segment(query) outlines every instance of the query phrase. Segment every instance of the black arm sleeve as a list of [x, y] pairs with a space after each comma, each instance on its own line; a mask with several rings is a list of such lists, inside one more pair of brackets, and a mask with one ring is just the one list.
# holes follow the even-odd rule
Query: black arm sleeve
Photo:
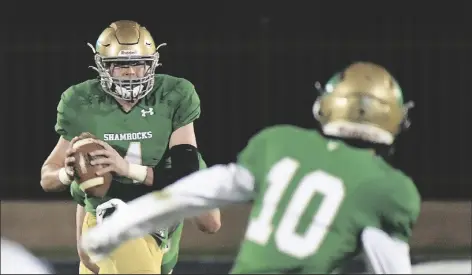
[[114, 197], [119, 197], [126, 202], [153, 191], [161, 190], [176, 181], [200, 169], [199, 153], [197, 148], [189, 144], [175, 145], [165, 153], [164, 160], [170, 155], [171, 163], [171, 168], [166, 168], [166, 161], [160, 161], [153, 169], [154, 176], [153, 185], [149, 186], [142, 184], [138, 185], [132, 184], [112, 184], [108, 192], [107, 196]]
[[[198, 150], [195, 146], [187, 144], [182, 144], [171, 147], [169, 151], [171, 162], [171, 167], [172, 167], [166, 177], [167, 185], [172, 183], [194, 172], [198, 171], [200, 167], [199, 160], [199, 154]], [[155, 175], [154, 178], [154, 186], [162, 186], [162, 179], [163, 178]]]

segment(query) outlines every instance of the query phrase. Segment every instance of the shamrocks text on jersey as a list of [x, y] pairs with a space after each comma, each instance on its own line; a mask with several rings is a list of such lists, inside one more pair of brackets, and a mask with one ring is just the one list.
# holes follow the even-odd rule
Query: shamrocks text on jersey
[[[98, 80], [89, 80], [69, 88], [63, 93], [57, 109], [57, 122], [55, 128], [57, 133], [69, 140], [83, 132], [88, 132], [107, 142], [128, 161], [132, 163], [153, 167], [159, 163], [165, 158], [168, 147], [169, 138], [173, 131], [197, 119], [200, 114], [200, 103], [199, 98], [192, 84], [184, 79], [162, 74], [155, 76], [155, 82], [154, 89], [129, 112], [124, 112], [112, 97], [102, 91]], [[127, 201], [149, 192], [150, 188], [143, 185], [137, 185], [127, 178], [115, 177], [106, 198], [102, 199], [85, 196], [86, 211], [93, 213], [97, 205], [111, 198], [117, 198]]]

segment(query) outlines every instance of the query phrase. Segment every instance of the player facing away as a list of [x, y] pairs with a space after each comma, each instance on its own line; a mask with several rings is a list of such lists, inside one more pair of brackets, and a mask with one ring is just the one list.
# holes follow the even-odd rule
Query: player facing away
[[[41, 172], [41, 186], [46, 192], [59, 191], [70, 188], [74, 197], [83, 195], [83, 206], [86, 213], [83, 219], [83, 232], [94, 226], [108, 214], [120, 207], [125, 206], [126, 202], [155, 190], [159, 190], [171, 182], [200, 169], [202, 161], [197, 146], [193, 123], [200, 115], [200, 101], [193, 84], [185, 79], [163, 74], [156, 74], [155, 69], [160, 66], [158, 48], [148, 30], [136, 22], [123, 20], [113, 23], [101, 33], [93, 50], [98, 78], [88, 80], [70, 87], [63, 93], [57, 108], [57, 122], [55, 128], [60, 137], [55, 147], [44, 163]], [[181, 220], [165, 228], [156, 228], [143, 237], [123, 243], [112, 255], [96, 265], [91, 265], [85, 253], [79, 253], [84, 264], [94, 273], [133, 274], [139, 273], [160, 274], [162, 259], [169, 239], [182, 221]], [[74, 181], [74, 152], [73, 145], [85, 131], [96, 137], [98, 141], [105, 149], [92, 152], [94, 159], [91, 165], [101, 165], [101, 169], [97, 171], [97, 177], [112, 171], [114, 179], [105, 198], [95, 197], [79, 191], [86, 191]], [[197, 224], [209, 232], [215, 232], [219, 227], [219, 211], [216, 209], [203, 214], [196, 219]], [[171, 180], [163, 180], [161, 169], [171, 165]]]
[[[270, 127], [255, 135], [239, 155], [237, 163], [217, 165], [184, 178], [161, 191], [139, 198], [128, 204], [128, 208], [116, 212], [106, 221], [83, 236], [81, 244], [95, 261], [111, 252], [120, 243], [128, 239], [141, 236], [156, 226], [165, 226], [185, 217], [190, 217], [216, 207], [251, 201], [253, 205], [246, 233], [232, 271], [236, 274], [275, 273], [329, 273], [364, 250], [375, 273], [411, 273], [408, 242], [420, 208], [420, 197], [412, 180], [400, 171], [394, 168], [384, 159], [398, 134], [410, 124], [407, 115], [410, 105], [403, 102], [401, 89], [390, 73], [382, 67], [371, 63], [359, 62], [351, 65], [331, 78], [316, 101], [313, 110], [315, 117], [322, 124], [322, 133], [287, 125]], [[133, 214], [142, 208], [138, 215]]]

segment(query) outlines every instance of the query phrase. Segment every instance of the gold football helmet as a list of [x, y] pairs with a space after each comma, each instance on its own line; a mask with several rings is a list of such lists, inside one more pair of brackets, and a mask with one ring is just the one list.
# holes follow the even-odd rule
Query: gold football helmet
[[404, 129], [409, 127], [408, 110], [413, 107], [413, 102], [404, 103], [401, 88], [391, 74], [384, 68], [376, 64], [364, 62], [359, 62], [351, 65], [330, 79], [323, 89], [318, 82], [315, 87], [321, 92], [321, 96], [316, 100], [313, 109], [314, 116], [321, 123], [323, 132], [328, 135], [346, 138], [354, 138], [376, 143], [391, 145], [398, 134]]
[[[155, 70], [159, 65], [159, 57], [158, 48], [166, 44], [160, 44], [157, 48], [149, 31], [138, 23], [133, 21], [122, 20], [114, 22], [101, 33], [96, 43], [95, 49], [89, 42], [88, 45], [93, 49], [96, 67], [91, 67], [98, 72], [103, 90], [108, 93], [117, 98], [129, 101], [133, 101], [138, 100], [144, 97], [152, 90], [154, 83]], [[113, 75], [112, 70], [113, 66], [128, 67], [143, 66], [144, 74], [132, 77], [118, 76]]]

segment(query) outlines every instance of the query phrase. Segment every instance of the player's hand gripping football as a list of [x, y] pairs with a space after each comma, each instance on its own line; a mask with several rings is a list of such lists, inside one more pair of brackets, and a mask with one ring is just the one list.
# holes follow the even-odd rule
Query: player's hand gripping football
[[73, 147], [74, 143], [80, 139], [82, 138], [80, 136], [76, 136], [70, 141], [68, 149], [66, 151], [66, 155], [64, 163], [64, 165], [66, 173], [71, 181], [74, 179], [74, 168], [75, 160], [74, 156], [75, 150]]
[[98, 139], [93, 141], [104, 147], [104, 149], [95, 151], [90, 153], [91, 156], [96, 157], [91, 161], [91, 165], [100, 165], [104, 166], [96, 171], [97, 176], [102, 176], [109, 172], [115, 172], [117, 175], [127, 177], [129, 170], [129, 163], [111, 146], [107, 143]]
[[74, 155], [76, 151], [73, 147], [75, 143], [79, 140], [87, 138], [95, 138], [95, 136], [87, 132], [82, 132], [79, 136], [75, 136], [75, 137], [71, 139], [68, 149], [66, 150], [66, 154], [65, 161], [64, 165], [66, 173], [71, 181], [74, 179], [75, 175], [74, 169], [75, 161], [76, 161]]

